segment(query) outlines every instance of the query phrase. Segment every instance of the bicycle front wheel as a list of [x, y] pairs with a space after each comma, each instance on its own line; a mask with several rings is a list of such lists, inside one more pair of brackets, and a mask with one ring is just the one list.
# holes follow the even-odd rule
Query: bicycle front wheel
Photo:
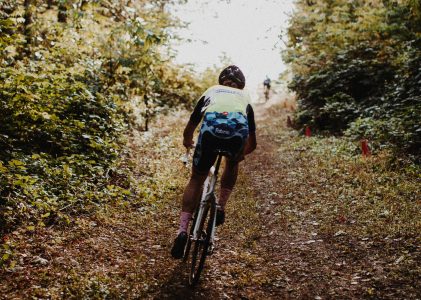
[[[183, 260], [185, 262], [187, 261], [190, 253], [190, 251], [192, 244], [192, 239], [194, 231], [195, 226], [198, 218], [199, 208], [200, 210], [200, 203], [196, 210], [190, 228], [189, 234], [189, 238], [188, 238], [184, 253]], [[209, 187], [209, 180], [207, 179], [204, 184], [204, 186], [202, 192], [202, 197], [204, 194], [205, 196], [208, 191]], [[205, 208], [206, 211], [201, 219], [204, 222], [206, 217], [207, 211], [210, 208], [208, 207]], [[204, 230], [203, 229], [203, 223], [200, 227], [200, 231]]]
[[198, 218], [198, 210], [200, 209], [197, 209], [193, 218], [192, 223], [190, 227], [189, 236], [186, 245], [183, 258], [183, 262], [185, 262], [187, 261], [189, 256], [192, 243], [192, 239], [194, 232], [195, 225]]
[[[200, 221], [200, 227], [199, 234], [197, 240], [193, 240], [192, 243], [193, 249], [191, 261], [191, 269], [189, 278], [189, 282], [192, 287], [197, 284], [199, 280], [201, 272], [202, 272], [207, 255], [210, 244], [210, 241], [214, 224], [216, 206], [211, 204], [210, 210], [208, 206], [204, 211], [202, 219], [196, 221]], [[205, 229], [205, 225], [207, 222], [206, 231]]]

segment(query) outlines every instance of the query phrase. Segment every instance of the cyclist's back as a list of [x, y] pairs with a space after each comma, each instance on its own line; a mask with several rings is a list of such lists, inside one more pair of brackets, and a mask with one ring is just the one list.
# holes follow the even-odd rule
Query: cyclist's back
[[255, 130], [254, 117], [250, 103], [250, 97], [248, 92], [239, 89], [221, 85], [215, 85], [207, 90], [200, 99], [194, 111], [191, 116], [190, 121], [197, 125], [203, 119], [201, 128], [194, 155], [194, 166], [201, 172], [207, 172], [217, 157], [214, 152], [217, 148], [223, 150], [230, 152], [233, 159], [238, 160], [242, 154], [242, 150], [249, 134], [249, 129]]
[[264, 87], [268, 88], [269, 89], [270, 89], [271, 83], [271, 81], [269, 77], [267, 77], [264, 81], [263, 83]]

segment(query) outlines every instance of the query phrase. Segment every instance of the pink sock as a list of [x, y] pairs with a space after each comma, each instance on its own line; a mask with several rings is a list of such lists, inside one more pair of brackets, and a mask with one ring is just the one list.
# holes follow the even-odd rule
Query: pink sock
[[187, 232], [188, 225], [192, 217], [192, 215], [191, 213], [182, 211], [180, 215], [180, 224], [179, 228], [178, 233], [185, 232]]
[[232, 189], [225, 188], [221, 188], [220, 193], [220, 197], [218, 203], [220, 206], [223, 211], [224, 209], [228, 199], [232, 191]]

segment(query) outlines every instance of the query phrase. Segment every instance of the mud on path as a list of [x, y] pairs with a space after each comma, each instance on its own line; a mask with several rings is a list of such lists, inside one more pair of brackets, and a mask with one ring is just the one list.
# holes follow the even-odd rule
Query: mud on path
[[[70, 228], [45, 228], [29, 235], [17, 231], [12, 236], [19, 267], [0, 274], [0, 299], [277, 299], [299, 299], [420, 298], [420, 259], [419, 236], [401, 226], [402, 233], [392, 234], [393, 227], [382, 226], [389, 220], [380, 219], [372, 226], [367, 226], [362, 215], [365, 208], [358, 203], [347, 204], [343, 197], [355, 192], [362, 200], [366, 192], [358, 183], [366, 166], [365, 162], [349, 162], [352, 167], [340, 167], [345, 159], [339, 152], [326, 156], [311, 150], [312, 142], [304, 141], [296, 132], [285, 127], [287, 113], [278, 106], [257, 106], [258, 148], [243, 164], [236, 189], [228, 204], [226, 222], [218, 231], [217, 250], [207, 260], [200, 284], [194, 289], [188, 288], [188, 265], [172, 259], [169, 253], [177, 228], [181, 194], [190, 172], [180, 163], [179, 156], [183, 151], [180, 139], [182, 129], [177, 120], [169, 125], [165, 119], [149, 134], [135, 134], [132, 138], [130, 155], [141, 192], [142, 204], [136, 206], [116, 203], [91, 216], [79, 216]], [[414, 218], [414, 231], [418, 214], [408, 211]], [[362, 181], [371, 180], [368, 175]]]

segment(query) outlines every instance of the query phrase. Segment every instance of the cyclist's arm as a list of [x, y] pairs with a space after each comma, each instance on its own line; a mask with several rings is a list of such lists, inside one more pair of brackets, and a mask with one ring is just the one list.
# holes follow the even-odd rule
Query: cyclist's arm
[[183, 145], [187, 148], [191, 148], [194, 146], [193, 135], [196, 128], [198, 124], [191, 122], [191, 119], [186, 126], [183, 133]]
[[186, 126], [183, 133], [183, 145], [187, 148], [192, 148], [194, 144], [193, 138], [194, 132], [196, 128], [199, 124], [202, 118], [202, 109], [204, 105], [205, 99], [205, 97], [201, 97], [201, 98], [198, 102], [193, 112], [190, 117], [189, 121]]
[[256, 149], [257, 145], [256, 134], [255, 135], [256, 128], [253, 109], [251, 105], [247, 105], [247, 116], [249, 128], [249, 134], [245, 147], [244, 151], [244, 155], [246, 155], [252, 152]]
[[257, 145], [256, 135], [255, 132], [251, 132], [248, 137], [244, 151], [244, 155], [250, 154], [252, 152], [256, 149]]

